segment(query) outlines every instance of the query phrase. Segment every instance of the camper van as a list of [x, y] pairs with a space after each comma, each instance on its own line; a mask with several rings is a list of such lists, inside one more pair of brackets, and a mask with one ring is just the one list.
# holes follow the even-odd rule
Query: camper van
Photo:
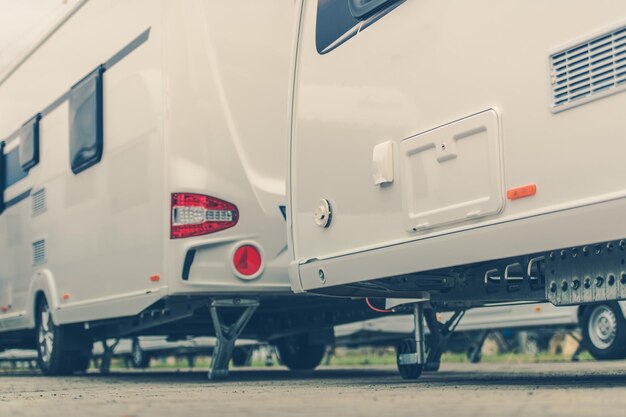
[[[414, 301], [416, 338], [408, 341], [398, 359], [408, 378], [418, 378], [425, 360], [423, 317], [429, 310], [445, 307], [465, 308], [489, 302], [548, 301], [558, 306], [612, 302], [626, 297], [626, 169], [622, 159], [626, 121], [620, 114], [626, 103], [626, 2], [556, 0], [540, 4], [516, 1], [304, 0], [301, 9], [294, 80], [288, 204], [292, 286], [295, 291], [349, 297], [380, 297], [393, 303]], [[604, 324], [611, 318], [623, 319], [621, 308], [599, 317]], [[626, 343], [623, 332], [602, 335]]]
[[94, 341], [150, 335], [182, 340], [192, 336], [218, 336], [210, 377], [225, 377], [236, 338], [243, 336], [277, 344], [284, 363], [295, 369], [314, 368], [322, 359], [325, 344], [331, 342], [333, 324], [366, 318], [363, 302], [304, 296], [294, 302], [287, 271], [289, 257], [285, 221], [285, 187], [289, 126], [289, 82], [293, 68], [293, 43], [297, 11], [293, 0], [270, 2], [157, 1], [151, 0], [81, 0], [7, 71], [0, 75], [0, 349], [37, 347], [41, 371], [52, 376], [86, 369]]

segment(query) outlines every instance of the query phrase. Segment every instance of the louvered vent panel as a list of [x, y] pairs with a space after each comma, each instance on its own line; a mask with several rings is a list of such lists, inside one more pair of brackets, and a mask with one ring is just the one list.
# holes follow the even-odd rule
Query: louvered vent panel
[[626, 85], [626, 27], [624, 27], [552, 55], [550, 58], [552, 70], [552, 106], [555, 111], [563, 109], [622, 90]]
[[32, 216], [34, 217], [39, 215], [43, 213], [47, 210], [46, 201], [46, 189], [41, 189], [32, 194]]
[[32, 243], [33, 255], [33, 266], [41, 265], [46, 263], [46, 244], [45, 240], [40, 240]]

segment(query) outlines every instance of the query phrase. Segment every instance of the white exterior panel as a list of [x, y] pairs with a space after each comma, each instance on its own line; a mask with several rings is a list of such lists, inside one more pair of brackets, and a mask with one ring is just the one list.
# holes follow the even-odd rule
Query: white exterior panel
[[[45, 295], [56, 323], [65, 324], [136, 315], [160, 299], [180, 295], [292, 295], [287, 272], [288, 259], [284, 211], [289, 122], [289, 81], [292, 70], [296, 5], [290, 0], [273, 3], [155, 0], [88, 0], [29, 53], [27, 58], [0, 84], [0, 140], [6, 140], [5, 155], [20, 145], [15, 132], [31, 117], [47, 108], [40, 121], [40, 161], [28, 174], [5, 189], [3, 201], [12, 203], [0, 216], [0, 332], [34, 327], [33, 312], [37, 295]], [[75, 175], [70, 168], [69, 145], [70, 128], [68, 92], [79, 81], [105, 62], [113, 63], [103, 72], [103, 156], [98, 163]], [[236, 204], [240, 220], [234, 228], [203, 236], [170, 240], [171, 194], [183, 192], [208, 195]], [[264, 255], [262, 272], [254, 279], [239, 279], [233, 267], [233, 250], [245, 243], [256, 245]], [[197, 250], [187, 281], [182, 276], [187, 251]], [[32, 212], [36, 193], [38, 212]]]
[[[405, 1], [335, 49], [319, 52], [318, 1], [305, 1], [303, 7], [294, 98], [294, 114], [290, 172], [291, 236], [295, 264], [292, 282], [296, 290], [309, 290], [392, 276], [626, 237], [625, 205], [626, 171], [620, 158], [626, 121], [620, 114], [626, 100], [625, 94], [616, 94], [556, 113], [552, 111], [550, 56], [561, 49], [622, 27], [626, 19], [626, 4], [603, 0], [591, 7], [584, 1], [552, 1], [538, 9], [536, 4], [510, 1], [495, 3], [487, 1]], [[407, 201], [432, 214], [450, 207], [463, 211], [461, 199], [475, 183], [463, 177], [472, 170], [455, 172], [460, 181], [440, 183], [442, 173], [430, 167], [419, 176], [414, 165], [412, 173], [402, 150], [410, 140], [492, 108], [500, 122], [501, 160], [484, 162], [502, 167], [500, 195], [492, 195], [503, 202], [503, 208], [455, 214], [453, 221], [407, 222]], [[372, 154], [377, 144], [395, 141], [394, 182], [379, 187], [372, 180]], [[332, 207], [332, 224], [326, 229], [315, 224], [314, 212], [320, 199], [327, 199]], [[536, 185], [536, 195], [514, 201], [506, 199], [507, 191], [528, 185]], [[420, 199], [410, 195], [403, 172], [412, 174], [410, 181], [423, 181]], [[319, 279], [319, 269], [324, 269], [325, 283]], [[560, 24], [566, 9], [568, 24]], [[488, 176], [497, 179], [495, 171]]]

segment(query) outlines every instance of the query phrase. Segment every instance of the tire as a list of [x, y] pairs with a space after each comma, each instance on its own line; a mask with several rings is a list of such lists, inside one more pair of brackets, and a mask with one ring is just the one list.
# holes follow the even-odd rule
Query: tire
[[92, 347], [84, 336], [76, 327], [55, 325], [52, 319], [52, 313], [45, 298], [41, 298], [37, 304], [36, 313], [36, 323], [37, 363], [42, 373], [49, 376], [70, 375], [76, 372], [84, 372], [89, 366]]
[[81, 352], [75, 352], [77, 353], [74, 358], [72, 362], [73, 362], [73, 372], [85, 373], [89, 369], [91, 360], [91, 351], [83, 351]]
[[149, 367], [151, 358], [149, 354], [143, 349], [142, 349], [138, 339], [134, 338], [132, 343], [131, 354], [131, 363], [134, 368], [139, 369], [145, 369]]
[[482, 357], [482, 353], [478, 345], [474, 344], [472, 344], [468, 349], [466, 354], [468, 359], [470, 363], [475, 364], [477, 364], [481, 362]]
[[402, 378], [406, 380], [415, 380], [419, 378], [423, 370], [423, 364], [414, 364], [402, 365], [400, 362], [400, 355], [407, 354], [412, 354], [416, 353], [416, 344], [415, 340], [411, 339], [405, 339], [398, 345], [397, 350], [397, 364], [398, 370]]
[[233, 352], [232, 360], [235, 367], [241, 367], [250, 366], [252, 355], [253, 349], [247, 345], [242, 347], [236, 347]]
[[585, 310], [581, 318], [580, 326], [582, 330], [583, 342], [590, 353], [596, 360], [616, 360], [626, 358], [626, 322], [621, 309], [617, 303], [604, 303], [588, 306]]
[[189, 354], [186, 356], [188, 367], [190, 368], [194, 368], [195, 366], [196, 360], [196, 356], [193, 354]]
[[307, 334], [288, 337], [281, 339], [277, 342], [276, 346], [280, 362], [291, 370], [313, 370], [320, 364], [326, 352], [326, 345], [316, 344], [311, 344]]

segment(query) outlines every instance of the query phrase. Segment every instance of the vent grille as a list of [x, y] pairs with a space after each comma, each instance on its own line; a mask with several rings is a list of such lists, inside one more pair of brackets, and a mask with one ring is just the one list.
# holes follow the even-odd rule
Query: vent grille
[[47, 210], [46, 201], [46, 189], [41, 189], [32, 194], [32, 216], [34, 217], [39, 215], [43, 213]]
[[550, 57], [552, 81], [552, 107], [556, 112], [598, 98], [621, 91], [626, 87], [626, 27], [621, 28], [554, 54]]
[[46, 263], [46, 240], [40, 240], [32, 243], [33, 255], [33, 265], [36, 266], [41, 265]]

